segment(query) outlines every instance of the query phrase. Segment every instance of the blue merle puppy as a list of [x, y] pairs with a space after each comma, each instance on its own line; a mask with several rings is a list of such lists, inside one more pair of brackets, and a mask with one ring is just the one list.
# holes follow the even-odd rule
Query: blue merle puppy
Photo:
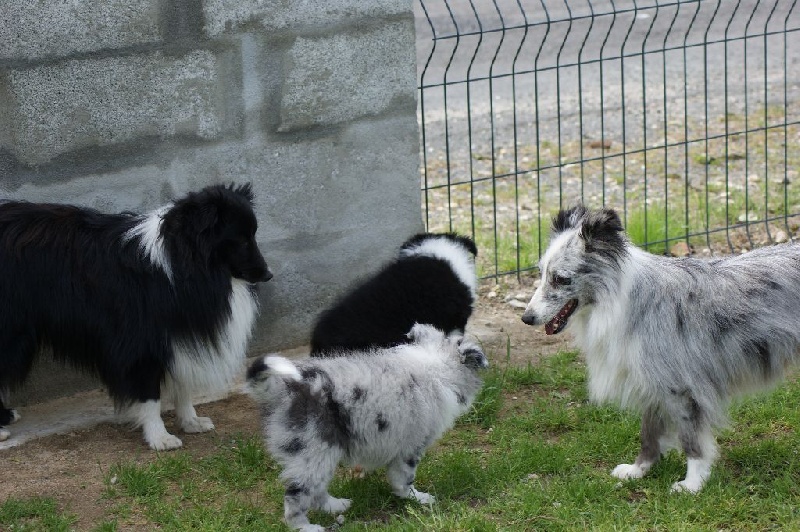
[[416, 324], [409, 333], [410, 343], [391, 348], [352, 352], [332, 358], [315, 358], [294, 362], [280, 356], [267, 356], [254, 361], [247, 374], [249, 394], [263, 407], [263, 429], [268, 450], [283, 469], [281, 476], [286, 486], [284, 501], [285, 521], [291, 527], [305, 531], [325, 530], [321, 526], [310, 524], [306, 513], [312, 508], [332, 513], [344, 512], [350, 505], [350, 500], [335, 498], [328, 494], [327, 488], [339, 463], [357, 464], [368, 470], [385, 467], [394, 494], [428, 504], [435, 502], [433, 495], [415, 490], [413, 485], [417, 466], [424, 453], [471, 405], [482, 384], [477, 370], [488, 366], [488, 361], [481, 349], [457, 333], [447, 335], [433, 326]]

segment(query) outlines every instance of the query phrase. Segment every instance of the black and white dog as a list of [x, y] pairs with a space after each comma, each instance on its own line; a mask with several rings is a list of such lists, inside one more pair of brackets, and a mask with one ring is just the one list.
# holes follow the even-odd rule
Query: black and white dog
[[182, 446], [181, 440], [167, 432], [161, 417], [161, 393], [174, 397], [176, 416], [183, 431], [190, 433], [214, 429], [209, 418], [198, 417], [192, 403], [192, 391], [226, 388], [244, 367], [245, 351], [258, 310], [258, 301], [254, 283], [266, 281], [272, 277], [255, 241], [257, 222], [252, 208], [253, 194], [249, 184], [242, 186], [210, 186], [148, 214], [104, 214], [88, 208], [66, 205], [3, 201], [0, 206], [0, 340], [0, 440], [10, 435], [2, 426], [17, 419], [17, 414], [7, 406], [8, 391], [24, 382], [37, 355], [49, 349], [56, 359], [99, 376], [126, 419], [143, 428], [144, 438], [152, 449], [165, 450]]
[[476, 297], [477, 283], [474, 261], [478, 251], [472, 239], [450, 233], [423, 233], [410, 238], [401, 247], [398, 258], [386, 265], [374, 275], [355, 287], [319, 316], [312, 332], [311, 341], [311, 356], [328, 356], [341, 351], [374, 347], [391, 347], [408, 341], [407, 333], [415, 323], [430, 324], [447, 333], [464, 331]]
[[672, 485], [674, 491], [698, 492], [709, 477], [717, 452], [713, 429], [725, 424], [729, 401], [738, 395], [774, 385], [800, 360], [800, 245], [790, 244], [765, 247], [740, 255], [717, 259], [673, 258], [648, 254], [630, 243], [614, 210], [591, 211], [578, 207], [560, 212], [554, 219], [551, 241], [540, 263], [542, 279], [522, 318], [529, 325], [543, 324], [547, 335], [569, 330], [587, 360], [590, 396], [597, 401], [610, 401], [642, 411], [641, 451], [633, 464], [619, 464], [611, 473], [619, 479], [642, 478], [667, 449], [677, 446], [688, 456], [686, 478]]
[[455, 333], [447, 335], [432, 326], [416, 324], [408, 334], [411, 342], [392, 348], [347, 352], [345, 356], [310, 359], [294, 362], [279, 356], [267, 356], [255, 361], [248, 371], [248, 391], [262, 407], [264, 433], [268, 450], [283, 468], [281, 476], [286, 486], [284, 501], [285, 519], [288, 526], [306, 531], [325, 530], [321, 526], [309, 524], [307, 513], [310, 508], [333, 513], [344, 512], [351, 500], [331, 497], [326, 490], [340, 461], [359, 465], [368, 470], [385, 466], [394, 495], [427, 503], [435, 502], [433, 496], [416, 490], [413, 485], [417, 466], [423, 454], [470, 406], [483, 384], [476, 370], [489, 366], [481, 349]]

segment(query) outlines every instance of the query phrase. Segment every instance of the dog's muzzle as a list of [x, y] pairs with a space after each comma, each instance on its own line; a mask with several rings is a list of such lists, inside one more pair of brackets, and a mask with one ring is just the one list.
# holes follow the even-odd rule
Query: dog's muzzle
[[534, 314], [526, 311], [522, 316], [521, 319], [525, 324], [530, 325], [535, 325], [538, 323]]

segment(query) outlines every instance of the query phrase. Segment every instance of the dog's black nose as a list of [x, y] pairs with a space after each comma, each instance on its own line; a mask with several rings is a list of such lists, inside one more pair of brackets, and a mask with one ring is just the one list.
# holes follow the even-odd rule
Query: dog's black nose
[[525, 324], [530, 325], [536, 325], [536, 319], [534, 314], [525, 312], [521, 318], [521, 319]]
[[265, 269], [263, 274], [261, 278], [260, 277], [259, 282], [266, 282], [273, 278], [273, 274], [268, 268], [266, 269]]

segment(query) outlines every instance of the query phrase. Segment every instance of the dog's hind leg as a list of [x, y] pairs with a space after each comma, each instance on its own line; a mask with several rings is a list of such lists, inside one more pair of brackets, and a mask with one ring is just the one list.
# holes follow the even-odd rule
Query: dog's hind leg
[[37, 347], [35, 337], [14, 326], [3, 329], [3, 337], [0, 346], [0, 441], [6, 441], [12, 434], [4, 427], [20, 420], [20, 415], [12, 408], [8, 408], [10, 391], [13, 385], [22, 383], [31, 371]]
[[634, 464], [621, 464], [615, 467], [611, 474], [615, 477], [621, 479], [642, 478], [661, 457], [661, 448], [660, 441], [666, 431], [666, 422], [659, 409], [651, 407], [645, 410], [642, 417], [640, 432], [641, 448]]
[[321, 526], [312, 524], [308, 521], [307, 512], [313, 507], [314, 496], [308, 486], [297, 481], [293, 480], [287, 484], [284, 497], [284, 520], [291, 529], [313, 532], [326, 530]]
[[284, 498], [284, 520], [289, 527], [305, 531], [324, 531], [324, 527], [308, 523], [307, 512], [312, 509], [319, 509], [331, 513], [343, 512], [351, 505], [348, 499], [337, 499], [329, 495], [327, 491], [328, 486], [333, 477], [342, 454], [341, 449], [329, 448], [326, 452], [309, 454], [306, 460], [300, 460], [299, 455], [306, 446], [295, 443], [300, 441], [299, 438], [292, 441], [292, 445], [282, 446], [275, 457], [285, 467], [282, 474], [286, 487]]
[[4, 330], [4, 339], [0, 345], [0, 441], [5, 441], [10, 437], [10, 433], [5, 427], [19, 420], [20, 416], [17, 411], [8, 407], [10, 399], [9, 394], [12, 385], [22, 383], [29, 373], [31, 369], [37, 348], [35, 338], [14, 327]]
[[423, 504], [433, 504], [435, 501], [435, 497], [427, 493], [416, 490], [413, 484], [415, 479], [415, 474], [422, 453], [405, 456], [399, 456], [390, 463], [387, 468], [387, 476], [394, 494], [400, 497], [414, 499]]

